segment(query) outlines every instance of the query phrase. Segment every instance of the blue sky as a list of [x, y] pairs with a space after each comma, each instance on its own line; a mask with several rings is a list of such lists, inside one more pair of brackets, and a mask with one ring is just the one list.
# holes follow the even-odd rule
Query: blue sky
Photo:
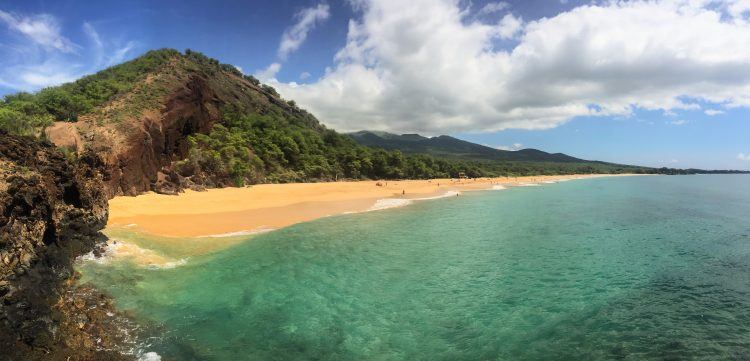
[[209, 4], [204, 1], [0, 1], [0, 95], [57, 84], [134, 57], [150, 49], [166, 47], [197, 50], [256, 75], [316, 114], [324, 123], [338, 130], [376, 129], [432, 135], [445, 134], [503, 149], [534, 148], [592, 159], [653, 166], [750, 169], [750, 111], [750, 51], [744, 50], [750, 37], [747, 8], [739, 0], [597, 3], [570, 0], [498, 1], [421, 0], [277, 1], [222, 1]]

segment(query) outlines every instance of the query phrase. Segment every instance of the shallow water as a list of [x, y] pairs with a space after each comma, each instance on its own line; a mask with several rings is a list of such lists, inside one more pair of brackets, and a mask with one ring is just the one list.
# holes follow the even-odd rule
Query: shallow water
[[403, 208], [326, 218], [261, 235], [217, 253], [190, 258], [186, 264], [170, 269], [148, 269], [124, 261], [104, 263], [84, 262], [80, 267], [85, 279], [113, 294], [120, 308], [132, 312], [141, 322], [156, 325], [153, 338], [144, 339], [144, 349], [168, 358], [209, 360], [338, 359], [412, 360], [461, 359], [705, 359], [750, 358], [750, 246], [750, 176], [679, 176], [603, 178], [463, 194], [458, 197], [418, 202]]

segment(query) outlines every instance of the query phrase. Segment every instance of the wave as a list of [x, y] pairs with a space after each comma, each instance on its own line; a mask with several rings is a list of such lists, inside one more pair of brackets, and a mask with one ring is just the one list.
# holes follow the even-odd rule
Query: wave
[[146, 352], [138, 358], [138, 361], [161, 361], [161, 357], [158, 353], [154, 352]]
[[394, 198], [387, 198], [385, 199], [378, 199], [375, 204], [368, 209], [368, 211], [374, 211], [405, 206], [411, 204], [412, 200], [408, 199]]
[[101, 253], [97, 256], [93, 252], [83, 255], [78, 258], [78, 262], [94, 262], [100, 264], [108, 264], [113, 261], [126, 259], [141, 267], [153, 269], [169, 269], [181, 266], [187, 263], [188, 259], [184, 258], [176, 259], [164, 256], [151, 249], [142, 248], [135, 244], [114, 239], [110, 239], [103, 248]]
[[550, 184], [554, 184], [558, 182], [556, 181], [544, 181], [541, 183]]
[[186, 264], [188, 260], [187, 258], [181, 258], [181, 259], [174, 261], [168, 262], [161, 264], [150, 264], [146, 267], [156, 269], [170, 269], [178, 267]]
[[241, 236], [246, 236], [269, 232], [275, 230], [274, 228], [261, 227], [253, 230], [243, 230], [237, 231], [218, 234], [208, 235], [196, 237], [197, 238], [221, 238]]
[[[451, 197], [456, 196], [461, 193], [457, 191], [448, 191], [444, 193], [439, 195], [429, 197], [415, 198], [405, 199], [407, 198], [392, 198], [378, 199], [373, 206], [365, 211], [375, 211], [393, 208], [402, 207], [410, 204], [414, 201], [429, 200]], [[348, 212], [351, 213], [356, 213], [354, 212]]]
[[533, 187], [540, 186], [540, 184], [534, 183], [520, 183], [516, 185], [522, 187]]
[[458, 191], [448, 191], [444, 193], [445, 194], [430, 197], [416, 198], [412, 200], [427, 200], [438, 199], [443, 198], [456, 196], [460, 194], [460, 192]]
[[493, 185], [491, 189], [492, 190], [501, 190], [508, 189], [505, 186], [501, 185]]

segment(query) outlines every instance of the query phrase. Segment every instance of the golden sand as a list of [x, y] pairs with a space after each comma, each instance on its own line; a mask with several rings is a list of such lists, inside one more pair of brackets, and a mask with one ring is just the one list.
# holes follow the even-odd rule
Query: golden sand
[[438, 196], [450, 192], [490, 189], [497, 184], [512, 186], [527, 183], [540, 183], [567, 179], [588, 178], [592, 175], [569, 175], [565, 176], [543, 176], [508, 178], [491, 178], [452, 180], [448, 179], [389, 181], [363, 181], [316, 183], [266, 184], [242, 188], [214, 189], [202, 192], [187, 191], [177, 196], [149, 193], [134, 197], [117, 197], [109, 201], [110, 213], [108, 227], [120, 227], [129, 226], [141, 232], [168, 237], [200, 237], [254, 232], [260, 230], [275, 229], [331, 215], [370, 210], [380, 199], [414, 199]]

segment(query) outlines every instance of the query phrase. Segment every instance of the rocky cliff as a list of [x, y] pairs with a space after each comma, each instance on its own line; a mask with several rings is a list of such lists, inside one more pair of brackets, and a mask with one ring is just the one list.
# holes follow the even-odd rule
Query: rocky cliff
[[12, 136], [0, 131], [0, 351], [0, 359], [121, 359], [121, 353], [105, 350], [101, 343], [117, 334], [90, 321], [111, 309], [108, 300], [94, 291], [75, 288], [70, 281], [74, 276], [72, 262], [77, 256], [93, 251], [105, 238], [100, 232], [107, 222], [107, 197], [100, 172], [101, 160], [96, 156], [86, 152], [73, 162], [50, 143], [28, 138]]
[[276, 94], [237, 72], [224, 69], [204, 58], [161, 50], [170, 54], [164, 64], [141, 75], [130, 90], [117, 94], [101, 105], [78, 117], [77, 122], [57, 121], [45, 131], [46, 137], [56, 145], [80, 153], [89, 150], [102, 158], [105, 189], [108, 197], [120, 195], [135, 195], [148, 191], [171, 194], [176, 193], [185, 188], [221, 187], [224, 183], [212, 174], [179, 175], [171, 169], [174, 162], [185, 159], [189, 150], [188, 136], [200, 133], [207, 134], [222, 117], [222, 107], [231, 106], [253, 113], [265, 113], [271, 108], [285, 112], [300, 112], [284, 101]]
[[[185, 188], [220, 187], [231, 182], [225, 175], [199, 171], [179, 174], [172, 169], [175, 163], [186, 158], [190, 150], [190, 135], [209, 133], [216, 123], [222, 120], [222, 111], [225, 107], [258, 114], [273, 112], [302, 114], [299, 109], [280, 98], [272, 88], [261, 85], [257, 80], [199, 54], [163, 49], [68, 84], [42, 90], [70, 102], [48, 103], [37, 95], [21, 94], [0, 103], [8, 109], [33, 109], [32, 114], [17, 113], [19, 117], [40, 115], [58, 120], [44, 130], [42, 139], [10, 135], [0, 130], [0, 360], [55, 360], [122, 359], [132, 341], [125, 325], [128, 320], [117, 313], [106, 296], [84, 285], [77, 285], [73, 262], [77, 257], [92, 252], [96, 254], [107, 238], [100, 232], [107, 223], [107, 200], [118, 195], [135, 195], [148, 191], [176, 193]], [[66, 109], [56, 109], [63, 103]]]

